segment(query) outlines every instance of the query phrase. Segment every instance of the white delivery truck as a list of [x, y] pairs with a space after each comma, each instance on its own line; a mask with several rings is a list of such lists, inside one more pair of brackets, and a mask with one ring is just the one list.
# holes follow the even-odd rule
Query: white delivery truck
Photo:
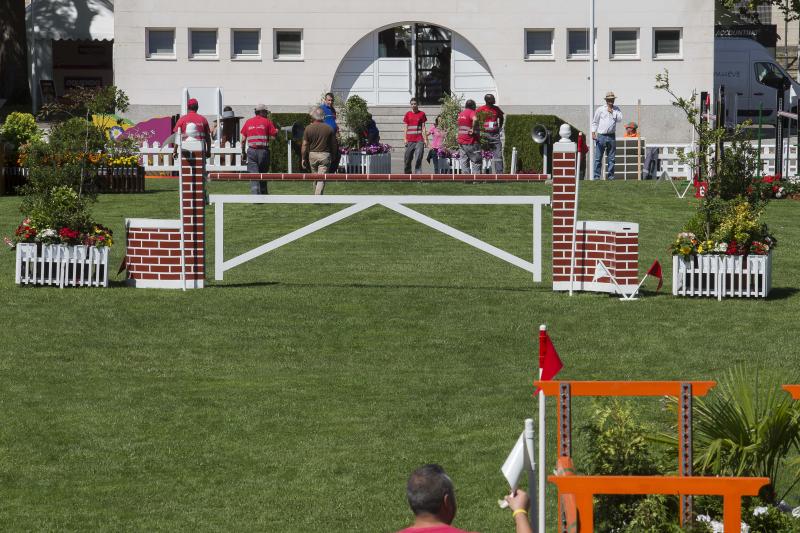
[[720, 86], [725, 87], [726, 115], [725, 120], [727, 124], [739, 123], [749, 119], [756, 123], [760, 104], [763, 108], [762, 116], [764, 124], [775, 123], [776, 111], [776, 90], [760, 82], [764, 72], [771, 72], [780, 76], [787, 76], [791, 81], [792, 89], [786, 91], [784, 110], [796, 110], [797, 100], [790, 97], [793, 88], [795, 95], [800, 94], [800, 84], [779, 66], [769, 51], [756, 41], [748, 38], [738, 38], [716, 37], [715, 42], [714, 71], [714, 95], [718, 94]]

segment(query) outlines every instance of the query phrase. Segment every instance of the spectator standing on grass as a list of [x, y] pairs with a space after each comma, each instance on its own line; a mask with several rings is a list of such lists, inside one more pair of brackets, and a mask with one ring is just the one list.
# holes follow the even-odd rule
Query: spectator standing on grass
[[[247, 173], [265, 173], [269, 172], [270, 155], [269, 150], [269, 142], [277, 136], [278, 130], [268, 117], [267, 107], [263, 104], [258, 104], [254, 111], [255, 115], [244, 123], [240, 132], [243, 146], [246, 146], [247, 168]], [[267, 194], [269, 189], [266, 181], [250, 181], [251, 194]]]
[[495, 105], [495, 98], [493, 94], [486, 94], [484, 98], [485, 104], [477, 109], [477, 114], [483, 116], [484, 120], [482, 126], [488, 149], [492, 151], [493, 155], [494, 169], [495, 173], [502, 174], [504, 170], [503, 157], [503, 147], [501, 133], [504, 123], [504, 113], [499, 107]]
[[[310, 113], [313, 123], [304, 129], [301, 147], [301, 164], [303, 169], [309, 169], [312, 174], [323, 174], [328, 173], [335, 149], [337, 144], [335, 134], [332, 128], [324, 122], [324, 113], [319, 106], [312, 109]], [[315, 195], [322, 195], [325, 185], [325, 181], [316, 181], [315, 186]]]
[[404, 171], [407, 175], [412, 173], [412, 162], [415, 162], [414, 167], [414, 173], [419, 174], [421, 171], [422, 162], [424, 155], [424, 150], [428, 143], [428, 134], [424, 127], [427, 121], [426, 114], [419, 109], [417, 100], [413, 97], [410, 101], [411, 110], [406, 113], [403, 120], [404, 124], [405, 153], [404, 156]]
[[439, 162], [439, 156], [438, 152], [443, 146], [446, 132], [439, 129], [440, 116], [437, 116], [433, 125], [431, 125], [429, 130], [430, 148], [427, 157], [427, 162], [432, 163], [434, 173], [440, 173], [441, 170]]
[[[479, 173], [481, 168], [482, 160], [482, 156], [479, 141], [476, 107], [475, 101], [470, 99], [466, 101], [464, 109], [459, 114], [457, 119], [458, 131], [457, 141], [460, 149], [461, 168], [463, 173]], [[477, 172], [473, 166], [477, 166]]]
[[594, 113], [591, 125], [592, 138], [595, 142], [596, 151], [594, 161], [594, 170], [592, 179], [600, 179], [603, 153], [606, 152], [607, 162], [606, 179], [614, 180], [616, 143], [616, 130], [617, 124], [622, 122], [622, 114], [619, 108], [614, 105], [616, 98], [614, 92], [608, 92], [605, 96], [605, 105], [598, 108]]
[[[413, 525], [398, 533], [467, 533], [451, 525], [456, 515], [456, 503], [454, 487], [452, 481], [444, 471], [442, 467], [436, 464], [428, 464], [417, 469], [413, 472], [408, 480], [406, 493], [409, 505], [415, 517]], [[506, 500], [509, 504], [515, 523], [516, 533], [532, 533], [528, 520], [527, 511], [529, 500], [527, 494], [519, 489], [514, 496], [507, 496]]]
[[197, 125], [197, 130], [202, 133], [203, 138], [205, 142], [205, 150], [208, 151], [211, 145], [211, 138], [210, 127], [207, 119], [198, 113], [199, 105], [198, 100], [194, 98], [190, 98], [187, 102], [187, 114], [180, 117], [173, 128], [173, 133], [179, 132], [185, 136], [186, 130], [186, 126], [190, 123]]
[[339, 146], [338, 140], [340, 132], [337, 122], [337, 113], [335, 107], [334, 108], [335, 96], [331, 91], [325, 94], [323, 101], [319, 106], [323, 112], [324, 116], [324, 123], [333, 129], [336, 139], [336, 145], [328, 172], [333, 173], [337, 172], [340, 159]]

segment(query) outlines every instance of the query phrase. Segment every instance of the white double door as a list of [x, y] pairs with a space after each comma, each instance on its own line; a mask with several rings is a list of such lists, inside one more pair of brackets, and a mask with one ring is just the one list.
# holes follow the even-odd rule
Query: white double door
[[[408, 105], [409, 100], [415, 95], [416, 79], [417, 75], [415, 61], [417, 51], [416, 40], [416, 27], [412, 26], [412, 37], [409, 57], [381, 57], [379, 43], [379, 31], [375, 31], [366, 36], [353, 46], [340, 64], [334, 78], [332, 86], [334, 91], [347, 95], [358, 95], [365, 99], [369, 105]], [[466, 39], [452, 31], [452, 54], [444, 68], [449, 69], [450, 86], [446, 88], [454, 94], [467, 98], [480, 99], [487, 92], [496, 93], [496, 86], [492, 75], [486, 63], [478, 51]]]

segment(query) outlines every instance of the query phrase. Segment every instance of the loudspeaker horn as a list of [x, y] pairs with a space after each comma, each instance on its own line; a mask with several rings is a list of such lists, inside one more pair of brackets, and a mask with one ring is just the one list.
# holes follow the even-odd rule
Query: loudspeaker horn
[[532, 127], [531, 136], [532, 140], [538, 144], [542, 144], [547, 142], [549, 134], [546, 128], [542, 124], [538, 124]]

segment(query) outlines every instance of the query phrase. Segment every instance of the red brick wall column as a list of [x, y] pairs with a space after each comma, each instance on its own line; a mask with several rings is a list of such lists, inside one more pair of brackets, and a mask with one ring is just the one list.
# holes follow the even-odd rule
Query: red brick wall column
[[554, 290], [563, 290], [560, 286], [565, 282], [569, 285], [570, 275], [570, 266], [572, 251], [572, 237], [576, 196], [576, 183], [577, 175], [576, 168], [577, 146], [575, 142], [561, 140], [553, 145], [552, 176], [552, 195], [551, 204], [552, 208], [553, 284]]
[[[126, 235], [127, 239], [126, 260], [128, 275], [128, 283], [138, 288], [203, 288], [205, 275], [205, 194], [204, 185], [205, 162], [201, 151], [183, 150], [181, 156], [180, 186], [181, 204], [179, 208], [180, 218], [172, 220], [126, 219]], [[183, 230], [183, 261], [181, 261], [181, 230]]]
[[182, 196], [181, 215], [184, 237], [184, 248], [185, 274], [186, 280], [196, 287], [202, 287], [205, 276], [205, 192], [204, 185], [205, 161], [202, 150], [194, 151], [182, 150], [181, 157], [181, 171], [180, 175]]

